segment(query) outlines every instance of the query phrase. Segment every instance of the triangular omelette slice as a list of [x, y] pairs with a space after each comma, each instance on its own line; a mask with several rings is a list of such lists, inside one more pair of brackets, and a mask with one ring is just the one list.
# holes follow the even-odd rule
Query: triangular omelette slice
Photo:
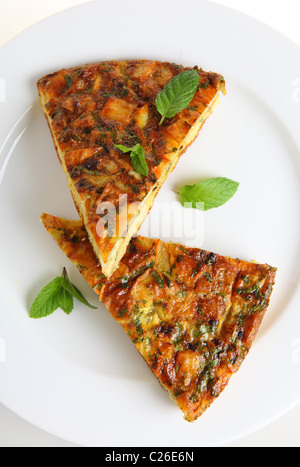
[[[156, 109], [155, 101], [158, 94], [171, 79], [188, 68], [169, 63], [143, 60], [105, 62], [62, 70], [44, 77], [38, 81], [38, 90], [42, 107], [50, 128], [57, 152], [77, 208], [87, 230], [91, 242], [102, 266], [103, 273], [108, 277], [113, 273], [124, 254], [130, 240], [138, 231], [150, 210], [155, 198], [168, 175], [175, 167], [181, 155], [197, 136], [202, 126], [218, 101], [220, 91], [225, 92], [224, 78], [216, 73], [202, 71], [195, 66], [200, 78], [196, 94], [188, 107], [160, 125], [161, 116]], [[149, 176], [140, 175], [134, 168], [129, 154], [121, 151], [116, 145], [132, 148], [138, 144], [144, 149]], [[108, 227], [103, 219], [108, 208], [113, 207], [113, 219]]]
[[156, 377], [182, 411], [187, 421], [196, 421], [220, 394], [245, 358], [256, 336], [269, 303], [277, 269], [265, 264], [260, 264], [224, 257], [207, 251], [140, 237], [132, 239], [118, 269], [108, 281], [103, 274], [82, 222], [65, 220], [44, 213], [42, 220], [46, 228], [69, 259], [73, 262], [116, 320], [120, 323]]

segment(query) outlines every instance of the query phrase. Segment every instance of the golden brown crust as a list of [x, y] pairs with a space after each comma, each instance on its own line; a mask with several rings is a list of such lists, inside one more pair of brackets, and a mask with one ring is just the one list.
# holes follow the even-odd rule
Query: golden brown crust
[[[224, 77], [215, 73], [207, 73], [195, 67], [199, 73], [200, 83], [194, 98], [188, 107], [171, 119], [167, 119], [159, 126], [160, 116], [156, 110], [155, 101], [157, 95], [171, 78], [187, 68], [166, 62], [139, 60], [111, 61], [67, 69], [48, 75], [38, 81], [38, 90], [44, 111], [48, 121], [60, 159], [67, 174], [73, 195], [94, 246], [98, 246], [95, 252], [101, 256], [102, 265], [107, 262], [110, 254], [123, 232], [113, 232], [112, 236], [98, 237], [97, 225], [101, 217], [96, 208], [102, 203], [111, 202], [118, 210], [120, 206], [120, 195], [127, 195], [127, 205], [146, 202], [146, 198], [152, 191], [154, 196], [147, 205], [148, 212], [161, 185], [165, 180], [169, 172], [173, 170], [180, 156], [194, 139], [211, 111], [210, 105], [219, 91], [225, 92]], [[148, 177], [141, 176], [134, 171], [129, 155], [116, 148], [114, 144], [121, 144], [127, 147], [133, 147], [138, 142], [145, 150], [149, 173]], [[131, 214], [127, 213], [128, 223], [139, 214], [137, 210]], [[197, 130], [188, 141], [186, 138], [197, 123]], [[117, 213], [116, 227], [120, 219]]]
[[176, 402], [188, 421], [194, 421], [206, 410], [225, 388], [233, 373], [237, 371], [248, 352], [256, 336], [269, 303], [277, 269], [265, 264], [257, 264], [225, 257], [206, 251], [139, 237], [132, 240], [117, 270], [109, 281], [101, 272], [101, 268], [81, 222], [69, 221], [45, 214], [41, 217], [44, 224], [59, 246], [76, 266], [129, 336], [161, 384]]

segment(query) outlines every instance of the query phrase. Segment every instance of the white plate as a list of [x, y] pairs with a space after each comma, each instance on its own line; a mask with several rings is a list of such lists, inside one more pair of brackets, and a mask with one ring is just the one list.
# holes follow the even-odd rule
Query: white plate
[[[299, 167], [300, 131], [299, 48], [276, 32], [251, 18], [229, 9], [198, 0], [143, 0], [94, 1], [66, 11], [37, 24], [0, 49], [0, 164], [0, 199], [1, 231], [0, 256], [0, 401], [21, 417], [47, 432], [82, 446], [219, 446], [251, 433], [269, 423], [300, 401], [300, 343], [299, 248], [300, 244]], [[62, 171], [57, 161], [52, 141], [39, 105], [35, 83], [40, 76], [64, 67], [118, 58], [148, 58], [172, 61], [186, 65], [195, 65], [224, 74], [228, 92], [163, 188], [141, 233], [162, 233], [158, 219], [163, 209], [167, 219], [166, 202], [175, 202], [177, 216], [183, 215], [174, 191], [180, 185], [210, 176], [226, 176], [240, 182], [240, 189], [233, 199], [221, 208], [207, 212], [202, 219], [204, 229], [194, 238], [180, 238], [183, 242], [231, 256], [268, 263], [278, 267], [277, 281], [269, 309], [258, 337], [248, 357], [223, 394], [197, 422], [190, 424], [184, 421], [180, 412], [155, 380], [124, 332], [101, 304], [96, 312], [78, 305], [70, 317], [59, 311], [47, 319], [35, 321], [29, 319], [28, 310], [37, 292], [66, 265], [72, 278], [93, 304], [98, 302], [87, 284], [46, 233], [38, 218], [43, 211], [72, 218], [76, 213]]]

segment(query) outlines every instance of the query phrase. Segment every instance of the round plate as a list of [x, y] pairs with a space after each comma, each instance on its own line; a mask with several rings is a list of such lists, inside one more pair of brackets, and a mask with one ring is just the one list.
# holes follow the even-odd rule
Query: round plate
[[[299, 48], [276, 32], [251, 18], [227, 8], [197, 0], [186, 0], [183, 8], [180, 0], [144, 0], [142, 9], [139, 0], [113, 0], [88, 3], [53, 16], [21, 34], [0, 50], [1, 73], [0, 78], [0, 212], [1, 216], [0, 269], [0, 401], [21, 417], [49, 433], [82, 446], [219, 446], [251, 433], [269, 423], [300, 401], [300, 337], [299, 292], [300, 199], [299, 166], [300, 132]], [[258, 336], [248, 357], [225, 391], [198, 421], [192, 424], [183, 420], [181, 412], [161, 388], [124, 332], [101, 304], [96, 312], [78, 304], [70, 317], [59, 311], [47, 318], [36, 322], [28, 317], [28, 310], [40, 289], [67, 266], [71, 279], [95, 305], [98, 301], [88, 285], [47, 234], [39, 219], [42, 211], [75, 219], [77, 215], [38, 100], [36, 80], [46, 74], [66, 67], [105, 60], [127, 58], [157, 59], [200, 67], [225, 75], [228, 92], [167, 181], [141, 231], [143, 235], [159, 236], [234, 257], [268, 263], [279, 269], [270, 306]], [[192, 236], [186, 228], [182, 208], [175, 193], [181, 185], [201, 180], [211, 176], [224, 176], [241, 182], [236, 196], [222, 207], [199, 215], [201, 226]]]

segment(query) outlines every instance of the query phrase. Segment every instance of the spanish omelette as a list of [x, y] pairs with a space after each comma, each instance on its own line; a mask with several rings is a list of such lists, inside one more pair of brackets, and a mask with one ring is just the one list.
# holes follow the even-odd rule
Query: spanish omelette
[[[84, 223], [91, 242], [102, 267], [103, 274], [108, 277], [114, 272], [123, 256], [131, 239], [137, 232], [147, 216], [160, 189], [182, 154], [197, 136], [203, 124], [213, 110], [219, 99], [220, 92], [225, 93], [225, 81], [221, 75], [194, 67], [199, 75], [199, 84], [193, 99], [188, 107], [160, 124], [161, 116], [156, 109], [155, 100], [166, 84], [180, 73], [191, 68], [166, 62], [143, 60], [125, 60], [121, 61], [110, 61], [64, 69], [41, 78], [37, 84], [41, 105], [49, 125], [57, 153], [78, 211]], [[143, 176], [134, 170], [129, 155], [121, 152], [116, 146], [133, 147], [139, 143], [145, 152], [146, 161], [149, 169], [148, 176]], [[107, 228], [103, 220], [107, 205], [113, 208], [114, 216], [113, 227]]]
[[248, 353], [258, 332], [269, 303], [276, 277], [276, 267], [221, 256], [211, 252], [147, 238], [137, 237], [132, 239], [117, 269], [110, 279], [105, 278], [82, 221], [71, 221], [44, 214], [42, 220], [47, 230], [70, 260], [74, 263], [115, 319], [123, 328], [160, 383], [182, 411], [186, 420], [192, 422], [202, 415], [226, 387], [231, 377], [240, 367]]

